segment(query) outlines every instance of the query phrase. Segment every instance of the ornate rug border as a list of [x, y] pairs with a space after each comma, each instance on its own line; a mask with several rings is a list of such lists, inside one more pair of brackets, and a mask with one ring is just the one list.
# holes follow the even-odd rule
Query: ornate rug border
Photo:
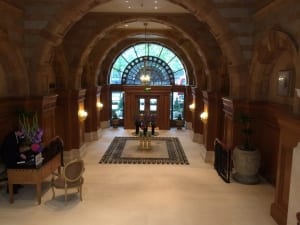
[[[101, 164], [175, 164], [188, 165], [189, 163], [181, 144], [177, 137], [154, 137], [151, 139], [156, 140], [160, 139], [166, 141], [169, 158], [143, 158], [125, 157], [121, 157], [124, 148], [127, 140], [137, 140], [138, 142], [138, 137], [122, 137], [116, 136], [112, 141], [99, 162]], [[175, 146], [175, 149], [172, 147]]]

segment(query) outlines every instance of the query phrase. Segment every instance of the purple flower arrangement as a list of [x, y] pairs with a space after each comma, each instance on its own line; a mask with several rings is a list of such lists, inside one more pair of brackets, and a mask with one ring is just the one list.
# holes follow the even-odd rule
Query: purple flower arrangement
[[24, 134], [24, 138], [25, 138], [24, 144], [27, 145], [31, 147], [32, 151], [37, 152], [41, 152], [43, 149], [41, 144], [43, 135], [43, 130], [39, 127], [38, 122], [37, 112], [21, 112], [23, 113], [19, 113], [19, 123]]

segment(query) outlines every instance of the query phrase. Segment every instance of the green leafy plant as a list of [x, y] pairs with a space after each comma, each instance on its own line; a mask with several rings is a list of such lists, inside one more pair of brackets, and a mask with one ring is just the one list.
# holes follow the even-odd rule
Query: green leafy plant
[[183, 115], [179, 114], [178, 113], [177, 120], [182, 120], [182, 116]]
[[116, 112], [113, 112], [113, 114], [112, 118], [114, 119], [118, 119], [118, 116]]
[[252, 129], [251, 125], [254, 119], [254, 118], [249, 115], [245, 113], [240, 113], [237, 118], [237, 122], [241, 125], [241, 132], [243, 136], [243, 144], [239, 146], [240, 149], [246, 151], [253, 151], [255, 150], [254, 146], [250, 143], [251, 138], [250, 138], [253, 133], [253, 129]]

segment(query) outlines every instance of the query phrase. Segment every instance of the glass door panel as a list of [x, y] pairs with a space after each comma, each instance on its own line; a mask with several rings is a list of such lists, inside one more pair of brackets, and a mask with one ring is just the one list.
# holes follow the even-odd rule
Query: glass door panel
[[147, 116], [156, 116], [158, 112], [158, 97], [156, 97], [150, 96], [152, 97], [146, 96], [140, 96], [137, 98], [138, 106], [138, 112]]
[[155, 113], [156, 115], [157, 109], [157, 98], [150, 98], [150, 113]]

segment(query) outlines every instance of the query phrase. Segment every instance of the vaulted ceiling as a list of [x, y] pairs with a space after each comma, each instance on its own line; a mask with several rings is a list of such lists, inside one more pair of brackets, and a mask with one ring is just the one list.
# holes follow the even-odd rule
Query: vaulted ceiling
[[[238, 76], [247, 76], [249, 61], [251, 57], [251, 37], [252, 31], [250, 18], [254, 11], [257, 4], [256, 0], [221, 2], [214, 0], [193, 1], [189, 0], [181, 1], [175, 0], [61, 0], [5, 0], [19, 8], [24, 12], [25, 37], [24, 37], [27, 54], [39, 60], [31, 60], [32, 76], [37, 76], [44, 73], [48, 76], [51, 71], [48, 64], [55, 61], [53, 56], [59, 52], [64, 54], [63, 58], [68, 65], [69, 69], [57, 68], [60, 72], [53, 75], [57, 81], [61, 82], [60, 86], [79, 88], [83, 85], [102, 84], [106, 83], [110, 65], [118, 54], [129, 45], [145, 39], [144, 23], [147, 22], [147, 40], [163, 43], [176, 52], [183, 60], [187, 68], [190, 83], [211, 90], [218, 90], [222, 88], [222, 82], [228, 79], [228, 72], [237, 77], [231, 80], [232, 94], [237, 95], [243, 88], [242, 80]], [[250, 24], [248, 31], [242, 28]], [[30, 42], [36, 40], [34, 47]], [[32, 89], [39, 91], [40, 86]], [[259, 1], [265, 4], [270, 1]], [[35, 31], [30, 27], [35, 25]], [[219, 78], [220, 74], [225, 77]]]

